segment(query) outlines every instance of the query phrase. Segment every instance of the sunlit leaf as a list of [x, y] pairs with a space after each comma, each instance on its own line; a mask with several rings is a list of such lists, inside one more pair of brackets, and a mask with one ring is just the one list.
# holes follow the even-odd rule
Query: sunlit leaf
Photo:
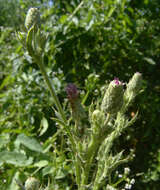
[[27, 166], [31, 164], [32, 164], [33, 158], [29, 157], [31, 158], [27, 158], [24, 154], [16, 152], [3, 151], [1, 152], [0, 153], [0, 164], [3, 163], [12, 164], [18, 166]]
[[38, 152], [42, 152], [43, 150], [41, 145], [40, 144], [35, 138], [29, 137], [24, 134], [20, 134], [20, 136], [19, 134], [15, 142], [16, 147], [17, 146], [21, 145], [21, 144], [25, 146], [31, 150]]
[[47, 131], [48, 127], [48, 122], [46, 118], [44, 116], [41, 121], [40, 133], [39, 136], [41, 136]]
[[154, 65], [157, 63], [151, 58], [146, 57], [143, 59], [149, 63], [149, 64]]

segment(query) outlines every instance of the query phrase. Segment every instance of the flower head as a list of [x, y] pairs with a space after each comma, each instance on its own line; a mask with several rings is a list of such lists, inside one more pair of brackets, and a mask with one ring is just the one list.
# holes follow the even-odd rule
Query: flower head
[[77, 87], [73, 84], [71, 83], [67, 85], [66, 90], [67, 96], [71, 106], [72, 111], [72, 115], [75, 120], [79, 120], [86, 117], [86, 115], [82, 105], [81, 104], [79, 97], [79, 93]]
[[127, 83], [127, 88], [125, 92], [125, 96], [127, 99], [130, 98], [132, 99], [133, 98], [138, 94], [141, 89], [142, 85], [142, 74], [138, 72], [136, 72], [130, 80], [128, 84]]
[[37, 8], [30, 8], [27, 13], [26, 20], [25, 21], [25, 25], [28, 30], [34, 25], [39, 26], [40, 24], [40, 16], [39, 12]]
[[128, 90], [131, 91], [136, 92], [140, 90], [142, 83], [142, 74], [138, 72], [136, 72], [133, 76], [129, 82], [127, 86]]
[[102, 124], [105, 118], [105, 114], [101, 111], [97, 109], [93, 111], [91, 119], [93, 123], [97, 124], [99, 124], [95, 126], [97, 126], [101, 124], [101, 122]]
[[115, 78], [114, 81], [115, 84], [118, 85], [121, 83], [118, 78]]
[[67, 85], [66, 90], [67, 95], [68, 99], [72, 102], [76, 100], [78, 98], [79, 94], [77, 88], [74, 84], [71, 83]]
[[119, 111], [122, 106], [123, 102], [123, 83], [117, 78], [114, 79], [114, 80], [110, 82], [108, 89], [107, 89], [102, 102], [101, 108], [103, 111], [111, 114], [116, 113]]

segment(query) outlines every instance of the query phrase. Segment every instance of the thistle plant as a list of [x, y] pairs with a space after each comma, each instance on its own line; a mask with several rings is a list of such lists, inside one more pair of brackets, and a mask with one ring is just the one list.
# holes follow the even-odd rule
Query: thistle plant
[[135, 73], [127, 85], [126, 91], [124, 88], [124, 84], [119, 79], [115, 78], [109, 85], [105, 92], [101, 102], [98, 100], [90, 105], [87, 113], [86, 109], [81, 103], [78, 88], [73, 84], [69, 84], [66, 88], [66, 92], [70, 107], [71, 113], [70, 118], [66, 118], [65, 112], [58, 98], [51, 81], [47, 75], [45, 67], [43, 62], [46, 37], [42, 32], [40, 28], [40, 18], [38, 10], [35, 8], [31, 8], [28, 12], [25, 23], [27, 29], [27, 33], [18, 33], [18, 37], [28, 52], [28, 53], [36, 63], [38, 65], [52, 96], [55, 106], [55, 110], [57, 117], [55, 120], [63, 130], [64, 133], [67, 137], [67, 145], [72, 155], [72, 163], [73, 161], [75, 179], [78, 190], [84, 190], [89, 189], [93, 190], [108, 189], [117, 189], [118, 183], [113, 184], [111, 177], [113, 172], [117, 169], [119, 165], [126, 163], [133, 158], [133, 154], [132, 150], [128, 156], [123, 155], [123, 150], [117, 153], [113, 153], [112, 148], [115, 141], [126, 129], [134, 123], [137, 117], [137, 113], [131, 120], [125, 114], [136, 96], [140, 92], [142, 84], [142, 75], [139, 73]]

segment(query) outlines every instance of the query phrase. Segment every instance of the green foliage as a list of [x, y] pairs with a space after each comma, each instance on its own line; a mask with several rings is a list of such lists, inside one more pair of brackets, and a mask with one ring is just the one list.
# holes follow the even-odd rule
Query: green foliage
[[[51, 182], [57, 188], [61, 189], [74, 188], [74, 178], [70, 161], [70, 155], [56, 150], [54, 144], [56, 142], [60, 148], [64, 146], [65, 138], [57, 128], [57, 123], [50, 118], [55, 117], [53, 110], [53, 102], [40, 73], [35, 63], [24, 51], [20, 43], [18, 43], [15, 34], [15, 28], [24, 30], [24, 19], [29, 7], [35, 6], [39, 6], [42, 19], [42, 27], [48, 36], [46, 43], [44, 60], [46, 69], [62, 102], [65, 98], [64, 88], [68, 82], [75, 82], [81, 90], [81, 95], [86, 105], [95, 100], [107, 82], [117, 76], [125, 82], [137, 71], [143, 73], [144, 81], [143, 85], [145, 90], [141, 94], [141, 96], [136, 98], [136, 105], [131, 106], [129, 115], [134, 115], [138, 107], [139, 109], [139, 118], [134, 129], [129, 129], [129, 135], [117, 142], [116, 149], [127, 148], [134, 148], [136, 156], [130, 167], [131, 167], [132, 175], [136, 176], [135, 190], [148, 189], [158, 190], [160, 185], [158, 181], [160, 176], [159, 167], [159, 138], [160, 136], [158, 115], [160, 98], [159, 73], [160, 46], [159, 25], [160, 20], [158, 16], [160, 5], [158, 0], [145, 1], [107, 1], [103, 0], [79, 1], [53, 1], [53, 5], [48, 5], [50, 1], [0, 1], [0, 2], [0, 69], [0, 130], [1, 134], [0, 139], [0, 154], [4, 152], [5, 164], [3, 159], [1, 169], [0, 181], [7, 180], [6, 183], [0, 184], [0, 189], [19, 189], [15, 183], [15, 178], [23, 182], [32, 174], [37, 176], [46, 185], [49, 177], [56, 179]], [[27, 139], [28, 137], [31, 141], [35, 138], [37, 143], [42, 142], [42, 148], [44, 152], [36, 152], [24, 143], [15, 143], [22, 133]], [[22, 167], [11, 164], [11, 162], [16, 162], [15, 157], [11, 156], [14, 155], [22, 155], [22, 160], [18, 163], [24, 163]], [[26, 166], [28, 161], [32, 162], [31, 166]], [[56, 166], [52, 163], [55, 159]], [[64, 107], [67, 106], [64, 102]]]

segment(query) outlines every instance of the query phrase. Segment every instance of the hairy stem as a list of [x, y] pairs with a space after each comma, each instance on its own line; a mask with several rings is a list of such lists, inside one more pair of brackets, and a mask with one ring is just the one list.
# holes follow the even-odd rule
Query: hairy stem
[[61, 117], [64, 123], [66, 124], [67, 122], [64, 112], [57, 96], [54, 89], [48, 76], [46, 72], [45, 68], [43, 64], [43, 58], [41, 57], [36, 56], [34, 57], [36, 61], [36, 62], [38, 65], [41, 71], [42, 75], [43, 75], [46, 82], [53, 98], [54, 102]]

